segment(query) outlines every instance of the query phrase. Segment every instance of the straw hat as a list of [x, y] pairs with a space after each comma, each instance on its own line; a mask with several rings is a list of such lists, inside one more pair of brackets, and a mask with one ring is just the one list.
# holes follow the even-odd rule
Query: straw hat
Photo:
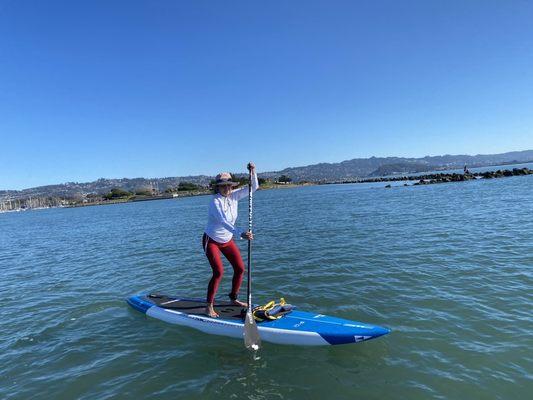
[[222, 172], [216, 176], [216, 181], [215, 185], [217, 186], [224, 185], [238, 186], [240, 184], [232, 181], [231, 175], [227, 172]]

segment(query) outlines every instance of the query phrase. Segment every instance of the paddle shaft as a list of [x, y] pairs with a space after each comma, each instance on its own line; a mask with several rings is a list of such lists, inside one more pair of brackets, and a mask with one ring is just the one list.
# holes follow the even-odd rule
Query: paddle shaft
[[[261, 341], [257, 325], [253, 316], [251, 281], [251, 259], [252, 247], [250, 237], [248, 240], [248, 269], [247, 292], [248, 306], [244, 323], [244, 341], [245, 347], [256, 352], [260, 347]], [[249, 232], [252, 233], [252, 214], [253, 202], [252, 179], [252, 165], [249, 163], [248, 168], [250, 172], [249, 177]]]
[[[247, 296], [248, 308], [251, 309], [252, 305], [252, 300], [251, 302], [252, 297], [251, 280], [251, 269], [252, 247], [252, 241], [248, 239], [248, 249], [247, 282]], [[249, 224], [248, 228], [249, 232], [252, 232], [252, 218], [253, 202], [252, 179], [252, 173], [250, 168], [249, 177], [249, 221], [248, 219]]]

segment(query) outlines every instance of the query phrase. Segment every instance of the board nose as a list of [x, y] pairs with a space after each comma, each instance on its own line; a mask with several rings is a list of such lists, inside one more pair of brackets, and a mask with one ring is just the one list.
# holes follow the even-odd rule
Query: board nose
[[374, 338], [385, 335], [391, 332], [392, 331], [388, 328], [386, 328], [378, 326], [374, 326], [371, 331], [371, 334]]

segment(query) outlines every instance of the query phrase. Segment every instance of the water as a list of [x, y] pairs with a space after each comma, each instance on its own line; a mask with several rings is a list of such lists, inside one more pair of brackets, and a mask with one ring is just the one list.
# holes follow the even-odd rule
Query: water
[[[257, 238], [254, 248], [256, 300], [263, 302], [283, 296], [301, 308], [390, 327], [392, 334], [366, 343], [336, 347], [306, 348], [266, 344], [255, 360], [237, 340], [209, 335], [147, 318], [125, 304], [126, 295], [153, 290], [204, 297], [210, 269], [199, 245], [209, 198], [203, 197], [70, 209], [57, 209], [0, 214], [1, 323], [0, 328], [0, 399], [106, 399], [129, 398], [189, 399], [380, 399], [527, 399], [533, 388], [533, 273], [533, 176], [506, 178], [424, 186], [383, 188], [383, 184], [365, 185], [330, 185], [258, 192], [254, 201]], [[228, 293], [232, 269], [228, 269], [219, 293]], [[240, 226], [246, 227], [246, 203], [241, 205]]]

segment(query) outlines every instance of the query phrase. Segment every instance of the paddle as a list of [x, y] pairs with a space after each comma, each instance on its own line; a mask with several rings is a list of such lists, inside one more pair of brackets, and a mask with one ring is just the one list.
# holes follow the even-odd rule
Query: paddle
[[[261, 343], [258, 330], [252, 311], [252, 301], [251, 278], [251, 240], [248, 240], [248, 263], [247, 292], [247, 300], [248, 306], [245, 319], [244, 328], [244, 343], [246, 348], [255, 351], [259, 349]], [[252, 193], [252, 173], [251, 164], [248, 164], [249, 176], [249, 232], [252, 232], [252, 210], [253, 200]]]

